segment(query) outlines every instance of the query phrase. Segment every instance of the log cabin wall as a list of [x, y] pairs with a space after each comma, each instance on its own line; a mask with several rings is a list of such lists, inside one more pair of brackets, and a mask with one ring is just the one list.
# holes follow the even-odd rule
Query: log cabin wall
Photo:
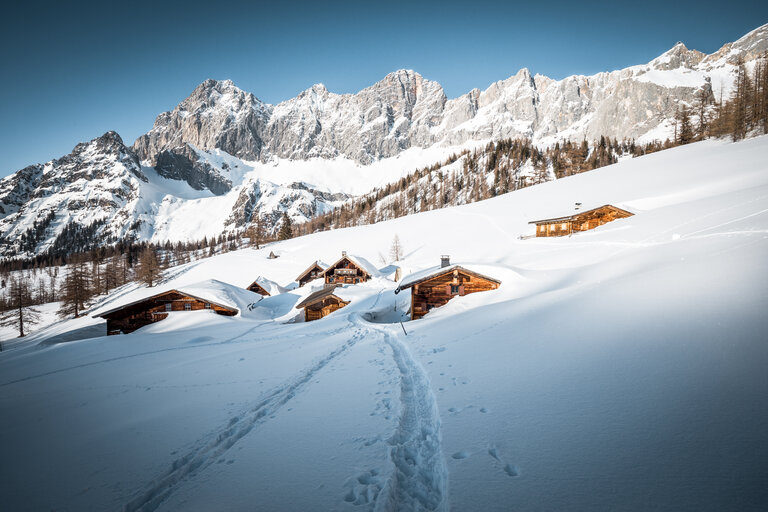
[[496, 289], [499, 285], [495, 282], [454, 269], [447, 273], [436, 276], [411, 287], [411, 319], [414, 320], [422, 317], [433, 308], [443, 306], [452, 298], [478, 292]]
[[633, 214], [609, 205], [606, 206], [576, 214], [570, 217], [537, 223], [536, 232], [536, 237], [542, 237], [565, 236], [577, 232], [586, 231], [615, 220], [631, 216]]
[[348, 259], [346, 257], [325, 271], [325, 284], [357, 284], [368, 280], [370, 276], [363, 270]]
[[299, 287], [303, 286], [309, 282], [314, 280], [320, 277], [323, 272], [322, 268], [316, 265], [311, 271], [300, 278], [299, 282]]
[[349, 304], [334, 297], [325, 297], [327, 298], [305, 307], [305, 321], [311, 321], [320, 319], [337, 310], [344, 307]]
[[142, 327], [167, 318], [169, 312], [178, 311], [195, 311], [209, 309], [226, 316], [234, 316], [236, 312], [202, 300], [176, 293], [171, 293], [163, 296], [153, 298], [143, 302], [129, 306], [113, 313], [107, 317], [107, 334], [130, 333]]

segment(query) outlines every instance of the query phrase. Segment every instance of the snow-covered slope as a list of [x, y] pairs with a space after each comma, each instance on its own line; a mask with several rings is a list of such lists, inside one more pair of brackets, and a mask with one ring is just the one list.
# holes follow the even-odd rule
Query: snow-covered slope
[[[428, 212], [373, 225], [320, 233], [275, 244], [267, 248], [232, 252], [172, 269], [161, 286], [180, 288], [211, 279], [243, 287], [260, 275], [286, 286], [314, 260], [334, 261], [342, 249], [376, 263], [396, 233], [406, 254], [398, 264], [404, 275], [436, 265], [444, 253], [456, 264], [477, 265], [503, 284], [496, 290], [457, 298], [418, 321], [399, 323], [410, 299], [387, 276], [342, 290], [351, 304], [319, 321], [290, 323], [301, 313], [292, 307], [312, 290], [307, 286], [258, 301], [257, 308], [232, 318], [205, 313], [183, 313], [128, 335], [54, 344], [66, 330], [100, 325], [93, 317], [57, 325], [32, 337], [28, 346], [0, 352], [0, 482], [0, 503], [13, 510], [460, 510], [762, 511], [767, 507], [768, 413], [768, 318], [768, 137], [734, 143], [706, 140], [469, 205]], [[570, 238], [519, 239], [534, 230], [528, 223], [574, 204], [616, 204], [636, 214]], [[92, 314], [148, 289], [127, 286], [94, 307]]]

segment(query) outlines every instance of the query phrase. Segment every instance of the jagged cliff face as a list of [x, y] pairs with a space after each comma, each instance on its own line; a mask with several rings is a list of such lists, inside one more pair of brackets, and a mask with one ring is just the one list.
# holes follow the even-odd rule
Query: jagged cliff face
[[0, 255], [34, 254], [49, 248], [68, 225], [89, 226], [111, 222], [99, 231], [106, 242], [127, 237], [134, 219], [133, 209], [143, 184], [148, 181], [135, 154], [127, 147], [116, 132], [110, 132], [87, 143], [78, 144], [70, 154], [42, 165], [31, 166], [0, 181]]
[[244, 227], [257, 212], [266, 218], [266, 228], [276, 230], [275, 222], [285, 210], [298, 223], [343, 203], [349, 196], [315, 190], [302, 183], [278, 185], [232, 169], [239, 161], [233, 157], [223, 158], [196, 150], [185, 144], [173, 162], [160, 157], [157, 169], [141, 166], [138, 157], [115, 132], [109, 132], [97, 139], [77, 145], [70, 154], [42, 165], [30, 166], [0, 181], [0, 257], [28, 257], [48, 251], [65, 252], [79, 251], [124, 240], [150, 240], [156, 242], [200, 239]]
[[[711, 97], [728, 96], [734, 68], [740, 60], [749, 63], [768, 50], [768, 25], [764, 25], [709, 56], [679, 44], [647, 64], [589, 76], [578, 75], [556, 80], [524, 70], [481, 91], [477, 89], [449, 100], [440, 85], [410, 70], [397, 71], [356, 94], [334, 94], [319, 84], [278, 105], [268, 105], [228, 81], [206, 80], [172, 111], [159, 114], [151, 131], [137, 139], [129, 149], [114, 131], [76, 147], [69, 156], [25, 168], [0, 181], [0, 257], [33, 256], [51, 248], [79, 250], [92, 242], [97, 244], [122, 239], [162, 241], [195, 239], [245, 227], [257, 213], [274, 222], [286, 211], [298, 223], [347, 201], [348, 182], [357, 181], [355, 193], [361, 193], [420, 167], [442, 160], [458, 146], [478, 145], [500, 138], [528, 137], [541, 146], [563, 139], [594, 140], [605, 134], [614, 138], [663, 139], [671, 135], [673, 114], [681, 104], [692, 104], [697, 91], [704, 89]], [[410, 148], [429, 148], [421, 161], [395, 159]]]
[[558, 81], [539, 75], [532, 76], [526, 68], [482, 91], [474, 90], [458, 98], [447, 99], [442, 87], [413, 71], [400, 70], [356, 94], [334, 94], [319, 84], [276, 106], [267, 105], [228, 82], [206, 81], [174, 110], [160, 115], [151, 131], [135, 141], [136, 154], [153, 165], [162, 151], [173, 151], [187, 142], [202, 150], [220, 149], [242, 159], [266, 161], [273, 157], [297, 160], [345, 157], [364, 165], [394, 156], [411, 147], [426, 148], [436, 144], [451, 145], [509, 137], [525, 136], [544, 143], [558, 139], [593, 139], [603, 135], [619, 138], [652, 138], [664, 133], [658, 129], [669, 123], [679, 105], [692, 102], [696, 92], [703, 87], [729, 87], [729, 75], [739, 56], [749, 62], [768, 50], [768, 24], [709, 55], [685, 47], [681, 42], [649, 64], [588, 76], [575, 75]]

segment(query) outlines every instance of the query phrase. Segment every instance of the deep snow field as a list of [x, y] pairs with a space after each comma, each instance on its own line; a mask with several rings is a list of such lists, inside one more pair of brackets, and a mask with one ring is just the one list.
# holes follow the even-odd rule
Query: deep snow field
[[[240, 250], [171, 269], [165, 282], [152, 289], [128, 285], [95, 306], [86, 318], [53, 324], [0, 356], [0, 510], [323, 511], [327, 510], [582, 511], [763, 511], [768, 509], [768, 136], [737, 143], [710, 141], [684, 146], [469, 205], [419, 214], [370, 226], [326, 232], [274, 244], [261, 250]], [[395, 294], [394, 267], [380, 262], [396, 233], [404, 246], [403, 275], [438, 264], [441, 253], [450, 255], [453, 263], [478, 264], [503, 283], [498, 290], [459, 297], [420, 320], [399, 322], [408, 310], [409, 293]], [[233, 290], [263, 276], [284, 287], [315, 260], [336, 261], [343, 249], [380, 267], [381, 276], [340, 291], [352, 304], [311, 324], [296, 321], [295, 304], [312, 291], [310, 285], [267, 298]], [[178, 313], [132, 334], [70, 341], [74, 336], [106, 332], [103, 321], [91, 315], [169, 288], [203, 287], [239, 305], [242, 314], [231, 318], [208, 312]], [[535, 231], [528, 221], [567, 213], [577, 201], [585, 208], [611, 203], [636, 215], [569, 238], [519, 239]]]

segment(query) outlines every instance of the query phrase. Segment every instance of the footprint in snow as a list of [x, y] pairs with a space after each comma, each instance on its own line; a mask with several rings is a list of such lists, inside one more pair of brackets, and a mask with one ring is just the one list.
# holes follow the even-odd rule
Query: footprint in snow
[[452, 456], [453, 459], [464, 459], [468, 458], [471, 454], [467, 451], [466, 450], [462, 450], [462, 451], [455, 452]]

